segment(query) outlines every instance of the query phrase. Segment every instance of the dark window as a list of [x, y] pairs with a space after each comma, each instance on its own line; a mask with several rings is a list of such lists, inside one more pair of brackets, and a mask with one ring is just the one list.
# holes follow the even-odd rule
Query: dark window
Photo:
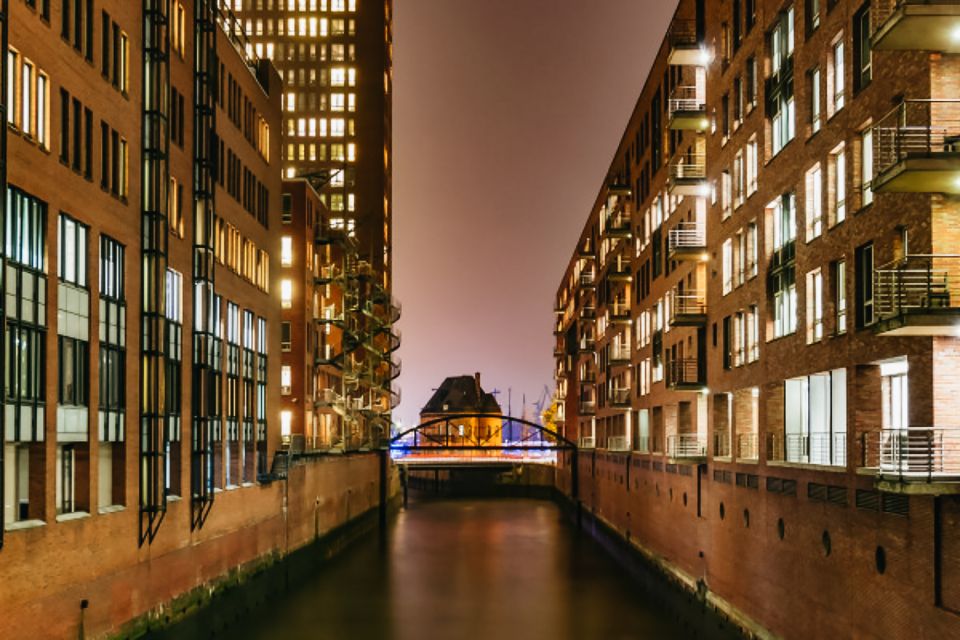
[[723, 318], [723, 335], [722, 339], [723, 359], [723, 365], [724, 369], [730, 369], [732, 365], [732, 340], [731, 317], [729, 316]]
[[88, 375], [88, 346], [86, 341], [64, 336], [58, 336], [58, 354], [59, 372], [58, 401], [60, 405], [83, 406], [87, 405]]
[[870, 17], [869, 4], [866, 4], [858, 10], [853, 19], [854, 57], [854, 90], [859, 91], [869, 85], [872, 78], [872, 55], [870, 37]]
[[60, 107], [61, 111], [60, 144], [61, 149], [60, 158], [63, 163], [69, 164], [70, 160], [70, 101], [69, 94], [64, 90], [60, 88]]
[[855, 256], [855, 269], [856, 323], [858, 328], [870, 325], [875, 321], [874, 312], [874, 297], [873, 284], [874, 266], [873, 243], [868, 243], [856, 249]]
[[821, 20], [821, 0], [806, 0], [805, 7], [805, 16], [806, 36], [807, 38], [819, 28]]

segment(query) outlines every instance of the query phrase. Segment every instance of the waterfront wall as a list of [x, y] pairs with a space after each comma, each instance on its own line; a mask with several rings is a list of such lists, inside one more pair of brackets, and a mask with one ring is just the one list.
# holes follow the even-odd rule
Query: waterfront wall
[[[899, 501], [868, 502], [873, 496], [870, 478], [857, 478], [852, 486], [833, 489], [834, 500], [821, 500], [818, 485], [824, 475], [813, 470], [769, 467], [736, 474], [710, 465], [671, 464], [662, 457], [581, 450], [578, 455], [578, 498], [582, 511], [620, 536], [675, 582], [681, 584], [755, 637], [809, 638], [906, 638], [927, 639], [960, 637], [960, 546], [955, 539], [960, 518], [960, 497], [899, 496]], [[558, 487], [569, 496], [572, 488], [571, 458], [566, 458], [558, 472]], [[847, 476], [839, 476], [837, 486], [846, 485]]]
[[[219, 492], [203, 529], [191, 530], [189, 501], [172, 502], [153, 545], [137, 546], [138, 521], [136, 508], [8, 533], [0, 560], [0, 639], [136, 637], [149, 627], [163, 626], [191, 607], [189, 599], [214, 591], [220, 583], [236, 579], [237, 574], [271, 563], [380, 507], [380, 463], [377, 453], [300, 459], [289, 469], [287, 480]], [[397, 495], [397, 482], [392, 471], [388, 478], [388, 497]]]

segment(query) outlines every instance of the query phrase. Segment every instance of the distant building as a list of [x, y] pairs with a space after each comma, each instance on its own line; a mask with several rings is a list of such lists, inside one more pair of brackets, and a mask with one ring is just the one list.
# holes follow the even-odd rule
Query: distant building
[[[502, 410], [494, 395], [483, 390], [480, 379], [480, 372], [472, 376], [466, 375], [446, 378], [420, 412], [421, 424], [448, 417], [449, 421], [440, 422], [422, 431], [422, 435], [428, 439], [435, 438], [439, 447], [448, 435], [456, 437], [460, 441], [449, 444], [476, 444], [481, 443], [485, 446], [502, 444], [502, 419], [498, 417], [474, 417], [478, 414], [502, 416]], [[449, 424], [452, 431], [447, 431]]]

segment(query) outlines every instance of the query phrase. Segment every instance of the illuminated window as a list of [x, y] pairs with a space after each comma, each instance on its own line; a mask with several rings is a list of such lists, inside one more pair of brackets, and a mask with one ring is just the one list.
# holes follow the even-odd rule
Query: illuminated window
[[807, 172], [806, 181], [806, 238], [808, 242], [821, 235], [823, 224], [823, 196], [822, 191], [823, 185], [821, 169], [819, 163]]
[[292, 380], [292, 373], [290, 365], [283, 365], [281, 369], [281, 393], [288, 396], [291, 392]]
[[830, 155], [832, 173], [831, 171], [833, 202], [833, 218], [832, 223], [836, 224], [845, 220], [846, 216], [846, 170], [845, 151], [842, 144]]
[[281, 304], [282, 308], [287, 309], [292, 308], [292, 302], [293, 288], [292, 281], [288, 279], [284, 279], [281, 283]]
[[281, 430], [281, 437], [289, 437], [291, 433], [292, 417], [292, 412], [288, 410], [285, 410], [280, 412]]
[[292, 238], [289, 236], [285, 236], [281, 238], [281, 264], [284, 266], [291, 266], [293, 259], [293, 253]]
[[819, 268], [807, 274], [807, 288], [806, 295], [807, 317], [807, 343], [817, 342], [823, 338], [823, 284], [822, 273]]

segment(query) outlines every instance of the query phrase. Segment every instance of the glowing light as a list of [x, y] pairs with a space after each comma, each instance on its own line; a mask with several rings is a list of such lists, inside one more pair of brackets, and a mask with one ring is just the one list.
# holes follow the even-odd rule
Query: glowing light
[[704, 66], [708, 65], [712, 61], [713, 57], [712, 53], [708, 50], [702, 48], [699, 54], [699, 63]]
[[703, 253], [702, 255], [701, 253], [700, 259], [702, 262], [706, 262], [709, 261], [709, 254], [707, 253]]
[[284, 437], [289, 437], [291, 433], [292, 417], [292, 412], [288, 410], [285, 410], [280, 412], [281, 428], [281, 435]]
[[699, 130], [703, 131], [707, 129], [709, 125], [709, 121], [706, 119], [702, 119], [699, 124]]
[[960, 42], [960, 25], [956, 25], [951, 32], [951, 39], [955, 42]]

